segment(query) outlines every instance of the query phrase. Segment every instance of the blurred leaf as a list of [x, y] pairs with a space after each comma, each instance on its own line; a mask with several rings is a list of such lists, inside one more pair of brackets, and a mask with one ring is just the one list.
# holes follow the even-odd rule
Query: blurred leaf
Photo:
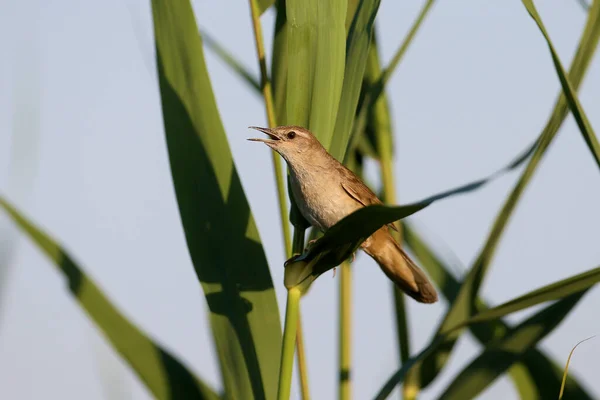
[[[547, 124], [538, 139], [539, 143], [519, 180], [505, 202], [493, 225], [483, 248], [480, 252], [461, 287], [460, 293], [450, 309], [438, 331], [469, 318], [475, 308], [475, 300], [506, 225], [527, 185], [531, 179], [539, 163], [563, 122], [568, 112], [567, 102], [562, 92]], [[575, 88], [578, 88], [588, 67], [597, 46], [600, 35], [600, 2], [596, 1], [589, 14], [572, 66], [569, 78]], [[431, 352], [425, 361], [417, 363], [407, 379], [407, 384], [423, 388], [430, 384], [444, 366], [449, 357], [458, 336], [450, 336], [443, 338], [447, 342], [439, 348], [439, 352]]]
[[[525, 7], [538, 26], [544, 37], [550, 50], [555, 67], [570, 109], [584, 138], [599, 167], [600, 165], [600, 146], [590, 123], [580, 103], [573, 87], [568, 77], [552, 44], [548, 34], [534, 5], [533, 0], [522, 0]], [[598, 0], [596, 3], [600, 3]], [[596, 7], [600, 7], [598, 4]]]
[[[516, 386], [521, 398], [531, 400], [544, 400], [555, 396], [559, 389], [561, 384], [562, 369], [539, 349], [532, 349], [524, 355], [519, 364], [510, 368], [509, 373]], [[460, 282], [449, 272], [450, 268], [447, 263], [440, 259], [414, 231], [406, 221], [402, 226], [405, 243], [436, 285], [450, 304], [454, 301], [460, 287]], [[493, 321], [471, 325], [469, 327], [471, 334], [484, 346], [492, 340], [504, 337], [512, 327], [500, 319]], [[567, 398], [586, 399], [593, 399], [573, 377], [569, 375], [566, 387]], [[482, 312], [489, 308], [483, 300], [479, 298], [476, 301], [478, 311]]]
[[574, 294], [545, 308], [512, 329], [503, 337], [489, 343], [483, 352], [456, 376], [440, 397], [442, 399], [468, 400], [477, 396], [512, 365], [517, 362], [541, 340], [553, 331], [563, 320], [580, 300], [587, 291], [585, 290]]
[[210, 321], [227, 397], [245, 399], [270, 399], [276, 396], [280, 353], [281, 327], [273, 284], [255, 223], [234, 164], [215, 101], [203, 56], [202, 44], [189, 0], [152, 0], [158, 73], [166, 137], [173, 180], [181, 218], [191, 258], [205, 294], [210, 311]]
[[375, 19], [381, 0], [361, 0], [359, 4], [348, 34], [345, 66], [341, 99], [339, 103], [333, 136], [329, 151], [339, 162], [343, 162], [355, 115], [368, 57], [369, 48], [373, 32]]
[[261, 90], [261, 86], [258, 78], [253, 75], [245, 65], [244, 65], [238, 60], [223, 46], [215, 39], [204, 30], [200, 29], [200, 35], [204, 40], [204, 44], [219, 58], [236, 73], [248, 84], [260, 94]]
[[341, 95], [344, 76], [344, 65], [346, 53], [346, 41], [345, 20], [347, 4], [345, 0], [329, 0], [325, 1], [313, 0], [286, 0], [288, 47], [287, 108], [287, 124], [308, 127], [316, 136], [325, 148], [329, 148]]
[[103, 333], [114, 348], [125, 360], [154, 396], [158, 399], [219, 399], [218, 395], [190, 372], [187, 368], [165, 350], [151, 340], [124, 316], [119, 311], [59, 244], [35, 226], [23, 216], [4, 198], [0, 197], [0, 205], [20, 228], [56, 266], [64, 275], [68, 282], [69, 289], [80, 305]]

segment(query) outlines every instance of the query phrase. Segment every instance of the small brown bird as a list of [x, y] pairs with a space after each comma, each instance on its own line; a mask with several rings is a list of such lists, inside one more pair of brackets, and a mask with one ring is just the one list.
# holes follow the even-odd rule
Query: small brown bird
[[[372, 191], [351, 171], [330, 155], [311, 132], [299, 126], [282, 126], [274, 128], [249, 127], [269, 135], [269, 139], [252, 138], [247, 140], [262, 142], [280, 154], [286, 161], [290, 171], [292, 192], [302, 215], [314, 226], [325, 231], [347, 215], [364, 206], [382, 203]], [[389, 232], [391, 225], [380, 228], [361, 245], [362, 249], [377, 262], [385, 274], [409, 296], [422, 303], [433, 303], [437, 301], [436, 291], [425, 275], [401, 248]]]

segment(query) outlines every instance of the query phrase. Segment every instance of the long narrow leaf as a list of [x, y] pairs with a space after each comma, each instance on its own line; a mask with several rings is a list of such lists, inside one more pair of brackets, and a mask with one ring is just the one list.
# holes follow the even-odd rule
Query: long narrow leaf
[[[525, 7], [538, 26], [544, 37], [550, 50], [555, 67], [570, 109], [585, 140], [599, 167], [600, 165], [600, 144], [586, 115], [580, 103], [577, 95], [563, 67], [540, 17], [532, 0], [522, 0]], [[594, 3], [600, 3], [598, 0]]]
[[[461, 287], [461, 291], [439, 328], [438, 333], [449, 326], [455, 325], [469, 318], [475, 308], [475, 301], [484, 278], [489, 270], [489, 266], [506, 225], [525, 189], [532, 177], [539, 163], [563, 122], [568, 112], [568, 106], [564, 94], [561, 93], [550, 118], [539, 138], [539, 145], [535, 150], [529, 162], [517, 183], [505, 202], [493, 225], [483, 248], [476, 259]], [[572, 66], [569, 79], [577, 90], [580, 84], [596, 49], [600, 35], [600, 2], [596, 1], [589, 14]], [[444, 366], [449, 357], [458, 336], [450, 335], [444, 338], [447, 342], [435, 352], [428, 353], [427, 359], [422, 362], [418, 362], [407, 379], [408, 384], [423, 387], [431, 383]]]
[[210, 311], [210, 321], [227, 397], [249, 399], [270, 399], [276, 396], [281, 337], [281, 328], [277, 303], [267, 262], [254, 220], [234, 165], [212, 90], [205, 63], [201, 41], [189, 0], [152, 0], [158, 73], [166, 138], [174, 186], [189, 252], [197, 275], [202, 285]]
[[528, 351], [555, 329], [578, 303], [587, 291], [583, 290], [570, 296], [543, 309], [514, 328], [500, 339], [489, 344], [482, 353], [460, 372], [439, 398], [446, 400], [468, 400], [477, 396], [512, 365], [522, 359]]
[[362, 0], [359, 4], [348, 34], [346, 56], [346, 62], [341, 99], [337, 113], [330, 152], [336, 159], [343, 161], [355, 116], [365, 69], [367, 64], [369, 47], [372, 39], [375, 18], [379, 8], [380, 0]]
[[68, 281], [69, 290], [83, 309], [105, 335], [107, 339], [157, 399], [199, 399], [216, 400], [220, 397], [205, 384], [197, 378], [183, 364], [153, 341], [126, 318], [110, 301], [61, 246], [46, 234], [37, 228], [6, 200], [0, 196], [0, 205], [19, 227], [46, 256], [51, 260]]
[[[509, 373], [521, 397], [533, 400], [544, 400], [554, 396], [561, 386], [562, 368], [546, 356], [541, 349], [531, 349], [524, 356], [519, 363], [510, 368]], [[460, 283], [450, 272], [450, 267], [432, 251], [422, 238], [413, 230], [409, 223], [402, 224], [405, 243], [410, 249], [431, 278], [449, 303], [453, 302], [460, 288]], [[501, 338], [513, 328], [499, 318], [498, 320], [468, 326], [471, 333], [484, 347], [490, 340]], [[567, 398], [587, 399], [591, 400], [592, 398], [571, 374], [567, 378], [565, 391]], [[476, 303], [480, 313], [489, 308], [483, 300], [477, 299]]]
[[528, 308], [541, 303], [562, 298], [567, 296], [587, 289], [600, 281], [600, 267], [588, 271], [537, 289], [510, 301], [477, 314], [466, 321], [464, 324], [469, 324], [496, 319], [508, 314]]

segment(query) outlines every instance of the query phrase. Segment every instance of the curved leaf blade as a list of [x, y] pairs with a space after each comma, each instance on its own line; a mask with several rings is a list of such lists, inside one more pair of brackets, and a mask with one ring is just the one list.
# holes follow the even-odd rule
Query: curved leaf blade
[[[598, 165], [600, 168], [600, 144], [588, 119], [580, 103], [577, 95], [563, 67], [540, 17], [532, 0], [521, 0], [530, 15], [534, 20], [538, 26], [544, 37], [550, 50], [555, 67], [570, 109], [584, 138]], [[596, 1], [595, 4], [596, 8], [600, 7], [600, 2]]]
[[114, 348], [118, 352], [157, 399], [197, 399], [216, 400], [220, 397], [173, 356], [153, 341], [123, 315], [110, 301], [61, 246], [45, 233], [36, 227], [5, 199], [0, 196], [0, 205], [19, 227], [32, 241], [55, 265], [68, 281], [69, 289], [81, 307], [94, 322]]
[[564, 392], [568, 377], [568, 371], [571, 358], [573, 355], [576, 348], [581, 344], [589, 340], [593, 339], [596, 335], [589, 337], [577, 343], [571, 350], [568, 357], [565, 367], [563, 377], [563, 381], [562, 379], [559, 395], [559, 400], [563, 399]]
[[214, 97], [203, 54], [202, 43], [189, 0], [152, 0], [158, 74], [166, 138], [174, 186], [189, 252], [197, 275], [203, 288], [210, 311], [210, 320], [227, 396], [231, 398], [271, 399], [276, 396], [281, 337], [281, 328], [277, 303], [266, 258], [255, 223], [235, 167]]
[[556, 300], [587, 289], [599, 282], [600, 282], [600, 267], [585, 272], [540, 288], [507, 302], [479, 313], [475, 315], [463, 323], [464, 325], [497, 319], [508, 314], [516, 312], [544, 302]]

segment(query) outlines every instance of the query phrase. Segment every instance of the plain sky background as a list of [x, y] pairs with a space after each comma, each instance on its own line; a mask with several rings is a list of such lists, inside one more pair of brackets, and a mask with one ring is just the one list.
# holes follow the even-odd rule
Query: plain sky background
[[[61, 242], [126, 315], [217, 388], [221, 386], [206, 317], [206, 304], [188, 256], [169, 171], [155, 67], [150, 1], [2, 0], [0, 6], [0, 191]], [[545, 123], [559, 91], [559, 83], [542, 35], [519, 1], [438, 1], [388, 87], [397, 138], [395, 171], [400, 202], [410, 202], [486, 175], [502, 166], [534, 140]], [[67, 291], [64, 280], [52, 265], [0, 215], [0, 399], [148, 399], [146, 389], [113, 353]], [[573, 120], [569, 117], [529, 186], [508, 227], [483, 288], [484, 297], [496, 305], [540, 286], [595, 267], [600, 263], [599, 232], [600, 174]], [[267, 124], [261, 99], [210, 53], [206, 52], [209, 70], [231, 148], [265, 246], [283, 317], [285, 294], [282, 283], [284, 262], [269, 149], [244, 140], [253, 135], [246, 126]], [[353, 358], [355, 399], [370, 399], [398, 365], [390, 284], [371, 259], [359, 254], [354, 273]], [[474, 193], [439, 202], [411, 218], [416, 227], [443, 252], [451, 254], [458, 272], [472, 262], [518, 173], [512, 173]], [[311, 390], [314, 399], [333, 399], [336, 395], [338, 278], [326, 273], [302, 302]], [[257, 74], [258, 70], [247, 2], [242, 0], [194, 1], [198, 24], [218, 39]], [[571, 348], [580, 340], [600, 332], [598, 313], [600, 294], [595, 288], [540, 346], [563, 366]], [[545, 0], [536, 3], [565, 67], [569, 66], [587, 15], [577, 0]], [[384, 62], [388, 62], [424, 2], [383, 0], [377, 23]], [[413, 353], [428, 343], [448, 304], [443, 300], [431, 306], [408, 302]], [[600, 396], [600, 342], [598, 338], [578, 348], [570, 368], [594, 395]], [[460, 369], [479, 353], [480, 347], [466, 333], [439, 379], [420, 398], [434, 399]], [[596, 55], [579, 94], [595, 130], [600, 129], [600, 61]], [[486, 399], [516, 398], [511, 381], [502, 377], [480, 397]], [[270, 49], [274, 13], [262, 17], [266, 46]], [[508, 319], [516, 323], [526, 315], [521, 313]]]

